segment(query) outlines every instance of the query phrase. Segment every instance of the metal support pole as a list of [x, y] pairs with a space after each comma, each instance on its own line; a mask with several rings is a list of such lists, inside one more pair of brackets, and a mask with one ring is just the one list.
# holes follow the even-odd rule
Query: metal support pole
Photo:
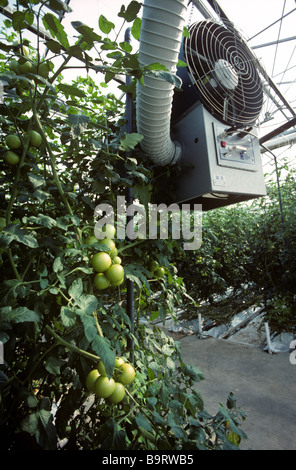
[[[127, 279], [127, 314], [130, 320], [131, 326], [131, 335], [135, 335], [134, 334], [134, 284], [131, 280]], [[132, 94], [128, 92], [126, 94], [126, 133], [132, 133], [132, 121], [133, 117], [132, 102]], [[131, 362], [134, 362], [134, 342], [133, 337], [129, 336], [127, 345], [130, 352]], [[133, 203], [133, 198], [132, 179], [131, 182], [131, 186], [127, 188], [126, 193], [127, 203], [127, 207]], [[131, 38], [130, 33], [130, 28], [127, 28], [125, 35], [125, 42], [130, 43]], [[130, 76], [126, 75], [126, 85], [129, 86], [132, 80]], [[133, 216], [128, 214], [127, 219], [127, 225], [133, 220]], [[128, 238], [129, 242], [131, 240]]]

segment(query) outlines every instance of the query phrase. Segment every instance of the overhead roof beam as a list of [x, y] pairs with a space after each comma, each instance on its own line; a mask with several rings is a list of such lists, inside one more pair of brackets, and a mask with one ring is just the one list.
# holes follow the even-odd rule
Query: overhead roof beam
[[286, 42], [294, 40], [296, 40], [296, 36], [293, 36], [293, 37], [282, 39], [281, 39], [267, 43], [255, 46], [252, 46], [252, 49], [256, 49], [265, 47], [275, 45]]
[[248, 39], [248, 41], [250, 41], [259, 35], [264, 32], [268, 29], [284, 19], [285, 18], [292, 13], [296, 11], [296, 8], [287, 13], [277, 20], [259, 32], [255, 34], [255, 35]]
[[268, 141], [277, 136], [286, 130], [294, 126], [296, 126], [296, 117], [294, 117], [294, 118], [290, 120], [276, 129], [264, 136], [259, 140], [260, 144], [262, 144]]

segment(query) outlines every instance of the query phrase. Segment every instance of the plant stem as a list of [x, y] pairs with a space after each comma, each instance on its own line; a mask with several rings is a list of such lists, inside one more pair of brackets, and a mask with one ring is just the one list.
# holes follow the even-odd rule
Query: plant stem
[[62, 338], [51, 328], [47, 325], [46, 324], [46, 328], [51, 335], [55, 338], [58, 343], [62, 345], [66, 348], [70, 349], [87, 358], [97, 362], [100, 360], [100, 357], [81, 349], [74, 345], [68, 342]]
[[143, 240], [139, 240], [137, 241], [124, 246], [118, 249], [118, 253], [120, 253], [125, 250], [133, 247], [134, 246], [135, 246], [146, 241], [145, 239]]

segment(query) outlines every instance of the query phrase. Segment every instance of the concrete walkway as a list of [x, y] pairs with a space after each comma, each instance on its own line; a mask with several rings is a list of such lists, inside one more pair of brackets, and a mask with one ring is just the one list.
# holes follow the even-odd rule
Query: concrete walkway
[[240, 448], [244, 450], [296, 450], [296, 365], [292, 365], [289, 359], [290, 354], [285, 352], [270, 355], [258, 347], [214, 338], [200, 339], [195, 335], [182, 336], [179, 340], [184, 361], [199, 368], [204, 374], [205, 380], [199, 382], [198, 387], [204, 400], [206, 410], [215, 415], [221, 402], [225, 406], [229, 392], [233, 392], [237, 400], [237, 405], [248, 417], [241, 427], [248, 436], [248, 440], [242, 440]]

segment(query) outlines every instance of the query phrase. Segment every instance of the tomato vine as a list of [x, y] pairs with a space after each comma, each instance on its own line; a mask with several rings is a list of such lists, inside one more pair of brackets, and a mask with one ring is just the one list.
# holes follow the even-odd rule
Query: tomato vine
[[[126, 278], [133, 282], [136, 288], [135, 306], [137, 313], [134, 332], [126, 311], [126, 283], [100, 291], [94, 285], [91, 258], [96, 252], [106, 248], [103, 243], [88, 244], [87, 239], [93, 232], [95, 223], [94, 210], [99, 201], [115, 206], [117, 195], [124, 195], [133, 180], [134, 196], [146, 205], [150, 200], [155, 169], [146, 160], [138, 147], [139, 135], [125, 133], [125, 111], [122, 101], [106, 88], [120, 74], [132, 76], [132, 84], [128, 90], [134, 93], [136, 80], [142, 80], [147, 70], [139, 65], [137, 55], [126, 42], [110, 41], [111, 22], [100, 16], [97, 32], [77, 21], [73, 25], [78, 35], [73, 45], [56, 16], [68, 9], [64, 3], [21, 0], [10, 19], [3, 20], [0, 62], [0, 78], [4, 84], [5, 100], [1, 106], [1, 156], [6, 152], [5, 136], [12, 133], [20, 136], [19, 162], [15, 167], [1, 160], [1, 269], [0, 340], [4, 346], [4, 363], [0, 367], [0, 440], [2, 448], [11, 450], [28, 449], [224, 449], [236, 447], [238, 440], [245, 436], [239, 425], [244, 416], [232, 396], [214, 417], [206, 412], [196, 383], [204, 377], [199, 370], [184, 363], [177, 344], [150, 321], [172, 315], [184, 297], [192, 302], [174, 264], [174, 253], [183, 252], [177, 240], [116, 240], [118, 252], [122, 258]], [[107, 403], [91, 395], [85, 386], [85, 378], [96, 362], [102, 360], [108, 376], [112, 375], [117, 355], [129, 359], [128, 339], [133, 335], [135, 380], [126, 386], [126, 393], [121, 403]], [[124, 24], [130, 23], [135, 39], [139, 34], [139, 2], [133, 1], [119, 12]], [[27, 28], [36, 23], [40, 28], [41, 19], [47, 35], [44, 44], [48, 54], [42, 59], [42, 33], [30, 41]], [[77, 75], [70, 83], [64, 83], [63, 76], [75, 59], [83, 63], [84, 76]], [[32, 129], [42, 138], [38, 148], [29, 144]], [[149, 270], [148, 265], [154, 259], [162, 269], [156, 277]], [[98, 52], [100, 65], [94, 65], [91, 55], [93, 50]], [[92, 77], [91, 71], [103, 74], [101, 82]], [[18, 37], [22, 49], [12, 45]], [[125, 84], [119, 84], [123, 94], [127, 91]], [[230, 422], [230, 432], [224, 425]], [[30, 53], [25, 55], [25, 45]], [[45, 61], [46, 69], [40, 67]]]

